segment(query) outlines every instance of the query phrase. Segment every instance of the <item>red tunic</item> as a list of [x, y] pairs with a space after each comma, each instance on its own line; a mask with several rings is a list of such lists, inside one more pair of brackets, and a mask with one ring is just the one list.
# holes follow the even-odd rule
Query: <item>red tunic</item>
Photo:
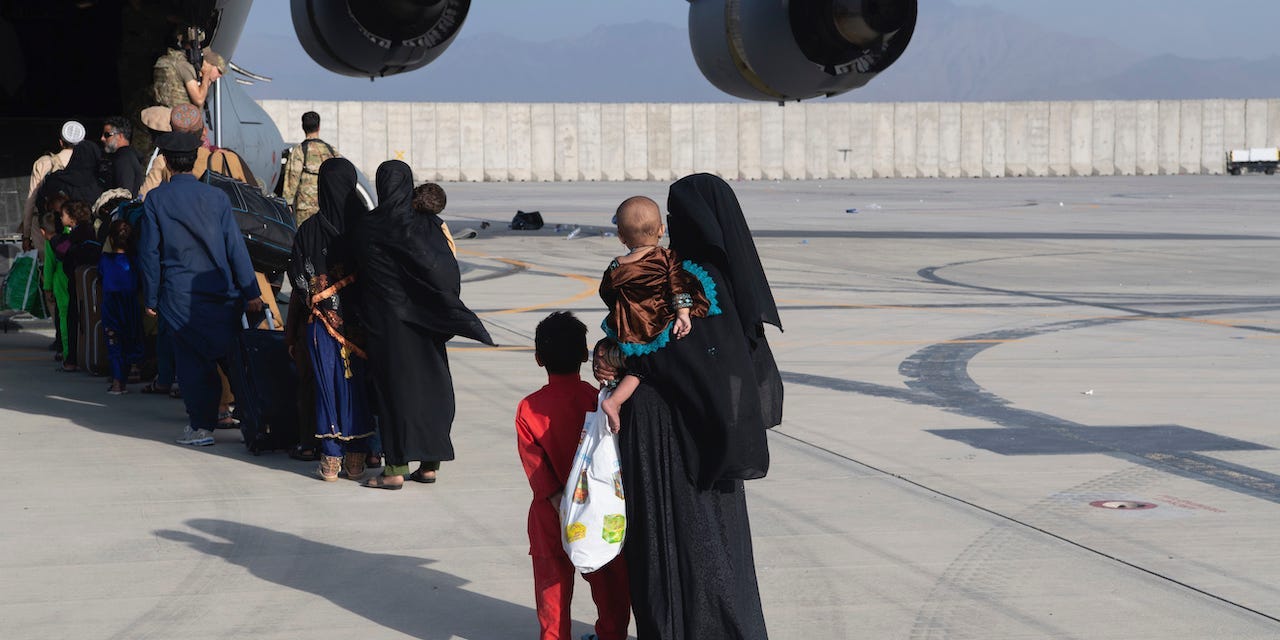
[[564, 489], [579, 441], [586, 414], [596, 410], [597, 389], [582, 380], [578, 373], [568, 374], [549, 374], [548, 384], [522, 400], [518, 405], [515, 423], [519, 454], [533, 493], [528, 519], [528, 533], [530, 541], [530, 556], [558, 556], [564, 554], [561, 538], [558, 505], [554, 505], [547, 499]]

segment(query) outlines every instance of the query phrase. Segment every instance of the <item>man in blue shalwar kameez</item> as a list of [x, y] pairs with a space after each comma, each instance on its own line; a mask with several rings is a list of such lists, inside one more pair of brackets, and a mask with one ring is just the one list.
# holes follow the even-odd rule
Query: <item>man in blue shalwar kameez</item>
[[245, 309], [260, 312], [263, 302], [250, 259], [226, 194], [197, 180], [192, 172], [200, 139], [197, 135], [175, 131], [160, 137], [158, 144], [173, 175], [169, 182], [153, 189], [146, 199], [140, 225], [139, 261], [148, 315], [160, 315], [160, 326], [173, 337], [177, 375], [190, 421], [177, 443], [199, 446], [213, 445], [212, 431], [217, 420], [221, 388], [217, 364], [230, 371], [226, 361], [236, 348], [241, 315]]

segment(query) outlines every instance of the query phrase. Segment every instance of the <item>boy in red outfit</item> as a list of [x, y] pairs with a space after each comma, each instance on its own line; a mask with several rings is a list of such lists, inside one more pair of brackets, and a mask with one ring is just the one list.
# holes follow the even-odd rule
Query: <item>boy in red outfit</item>
[[[541, 321], [535, 330], [535, 359], [548, 372], [548, 384], [522, 400], [518, 406], [515, 422], [520, 457], [533, 492], [528, 521], [537, 610], [542, 640], [568, 640], [572, 619], [570, 609], [575, 569], [563, 548], [559, 506], [579, 440], [586, 414], [596, 409], [597, 389], [580, 378], [581, 365], [587, 361], [586, 326], [569, 312], [556, 312]], [[583, 575], [589, 584], [599, 614], [594, 630], [599, 640], [626, 640], [630, 616], [630, 602], [628, 580], [623, 556], [619, 556], [597, 571]]]

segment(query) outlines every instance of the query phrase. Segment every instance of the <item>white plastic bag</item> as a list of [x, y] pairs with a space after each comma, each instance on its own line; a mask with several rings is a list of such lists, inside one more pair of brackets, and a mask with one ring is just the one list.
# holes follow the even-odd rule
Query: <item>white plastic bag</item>
[[626, 512], [618, 448], [614, 434], [609, 430], [606, 416], [599, 405], [610, 393], [602, 390], [597, 398], [597, 410], [587, 414], [579, 444], [561, 502], [560, 511], [564, 548], [574, 566], [585, 574], [601, 568], [621, 552], [626, 530]]

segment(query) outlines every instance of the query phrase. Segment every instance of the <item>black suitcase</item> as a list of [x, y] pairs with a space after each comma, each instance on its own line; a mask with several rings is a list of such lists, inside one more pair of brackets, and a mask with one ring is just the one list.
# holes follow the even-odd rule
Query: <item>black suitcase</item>
[[295, 218], [284, 199], [274, 196], [265, 195], [257, 186], [244, 183], [210, 168], [202, 178], [206, 183], [223, 191], [230, 199], [233, 213], [245, 242], [255, 271], [267, 273], [277, 273], [286, 269], [291, 256], [296, 229]]
[[284, 342], [284, 332], [275, 329], [274, 319], [267, 309], [268, 329], [253, 329], [246, 315], [243, 321], [244, 327], [239, 338], [239, 346], [229, 364], [232, 387], [235, 397], [235, 416], [240, 422], [240, 427], [246, 447], [256, 455], [266, 451], [290, 449], [297, 444], [299, 431], [296, 398], [297, 374]]

